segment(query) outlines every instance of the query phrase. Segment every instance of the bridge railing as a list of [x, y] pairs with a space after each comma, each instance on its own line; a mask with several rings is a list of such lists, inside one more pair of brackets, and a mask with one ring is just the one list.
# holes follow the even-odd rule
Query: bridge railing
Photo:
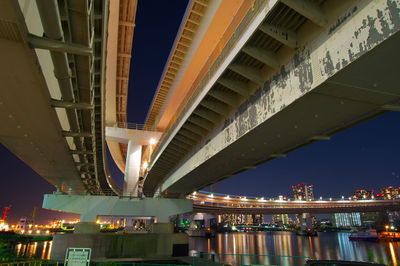
[[142, 124], [126, 122], [119, 122], [115, 124], [114, 123], [114, 127], [124, 128], [138, 130], [154, 131], [156, 130], [155, 126], [151, 126], [146, 124]]

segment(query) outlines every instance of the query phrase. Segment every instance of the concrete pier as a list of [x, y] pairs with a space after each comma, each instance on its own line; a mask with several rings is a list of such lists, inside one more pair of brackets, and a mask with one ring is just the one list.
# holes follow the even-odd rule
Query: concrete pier
[[134, 234], [86, 233], [88, 234], [58, 234], [54, 236], [53, 241], [50, 258], [52, 260], [64, 260], [67, 248], [71, 247], [88, 248], [92, 248], [92, 259], [115, 258], [161, 258], [170, 257], [174, 255], [181, 256], [187, 256], [187, 249], [184, 245], [188, 245], [188, 236], [184, 233], [156, 233]]

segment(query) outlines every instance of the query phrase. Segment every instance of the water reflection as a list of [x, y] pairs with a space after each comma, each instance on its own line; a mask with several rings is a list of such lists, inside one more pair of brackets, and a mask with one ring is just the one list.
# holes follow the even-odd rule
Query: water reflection
[[52, 245], [52, 241], [43, 241], [39, 242], [34, 242], [22, 244], [21, 243], [16, 245], [15, 250], [17, 257], [31, 258], [50, 259], [50, 253]]
[[303, 256], [318, 259], [337, 259], [359, 261], [374, 261], [394, 265], [398, 265], [400, 253], [400, 242], [365, 242], [349, 241], [348, 237], [350, 233], [319, 233], [319, 237], [310, 237], [298, 236], [294, 233], [290, 232], [252, 232], [250, 233], [239, 233], [219, 234], [213, 239], [208, 239], [192, 237], [189, 241], [190, 248], [192, 252], [201, 252], [227, 254], [247, 254], [270, 255], [277, 255], [282, 257], [270, 256], [263, 256], [256, 258], [253, 256], [244, 256], [226, 255], [219, 258], [222, 262], [238, 265], [240, 262], [248, 264], [252, 263], [263, 264], [294, 265], [302, 265], [305, 259], [300, 257], [296, 258], [286, 256]]

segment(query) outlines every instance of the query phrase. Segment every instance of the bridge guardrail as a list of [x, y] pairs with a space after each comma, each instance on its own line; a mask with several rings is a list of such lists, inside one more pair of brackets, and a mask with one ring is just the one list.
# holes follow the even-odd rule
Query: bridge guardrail
[[151, 126], [146, 124], [142, 124], [126, 122], [118, 122], [113, 126], [115, 127], [131, 129], [138, 130], [154, 131], [157, 129], [153, 126]]

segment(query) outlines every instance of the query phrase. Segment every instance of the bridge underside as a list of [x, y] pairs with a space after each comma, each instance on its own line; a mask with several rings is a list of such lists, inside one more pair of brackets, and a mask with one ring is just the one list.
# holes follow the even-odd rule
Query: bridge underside
[[[371, 1], [369, 6], [356, 6], [344, 15], [341, 27], [330, 27], [300, 52], [259, 90], [237, 109], [236, 113], [226, 120], [222, 130], [206, 141], [189, 159], [174, 170], [159, 188], [165, 194], [173, 196], [183, 195], [217, 182], [275, 158], [283, 157], [290, 151], [319, 140], [325, 140], [337, 132], [388, 111], [399, 110], [400, 90], [398, 83], [398, 71], [400, 36], [399, 9], [395, 2], [387, 1], [389, 7], [378, 7], [376, 2]], [[363, 4], [367, 2], [356, 2]]]
[[50, 105], [50, 94], [38, 62], [35, 51], [29, 47], [26, 37], [27, 29], [20, 24], [23, 19], [22, 14], [16, 13], [16, 6], [3, 2], [0, 11], [0, 29], [8, 28], [9, 32], [0, 30], [0, 78], [1, 82], [0, 99], [0, 119], [1, 123], [0, 142], [12, 152], [48, 181], [58, 187], [75, 192], [84, 192], [85, 188], [69, 151], [67, 142], [62, 134], [62, 129], [55, 111]]
[[[344, 69], [313, 90], [290, 105], [284, 108], [272, 117], [209, 159], [205, 161], [195, 169], [168, 188], [168, 193], [188, 193], [249, 169], [253, 168], [262, 163], [284, 155], [292, 150], [323, 138], [387, 111], [385, 108], [390, 109], [392, 104], [397, 103], [400, 98], [400, 89], [398, 83], [398, 63], [400, 59], [400, 54], [396, 51], [400, 45], [400, 34], [396, 34], [386, 42]], [[251, 113], [251, 107], [248, 111], [248, 119], [251, 120], [258, 113]]]

